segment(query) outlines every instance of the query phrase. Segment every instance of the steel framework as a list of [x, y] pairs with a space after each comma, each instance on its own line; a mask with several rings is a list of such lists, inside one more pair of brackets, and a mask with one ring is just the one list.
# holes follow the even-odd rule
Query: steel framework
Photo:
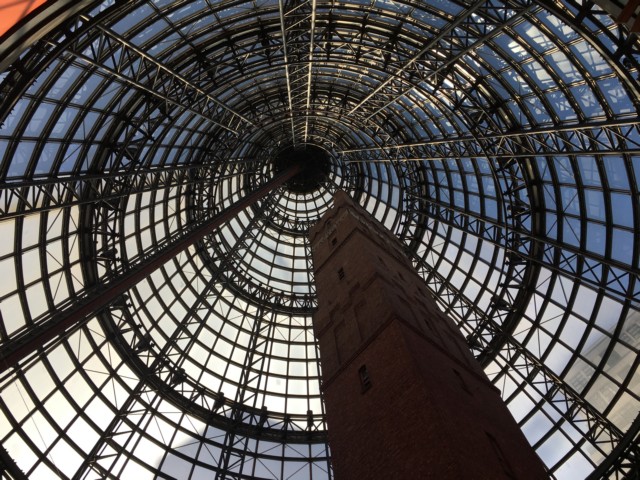
[[[632, 21], [631, 9], [608, 12], [591, 0], [326, 1], [322, 0], [136, 0], [131, 2], [89, 0], [46, 3], [0, 41], [0, 318], [1, 375], [0, 380], [0, 472], [13, 478], [332, 478], [319, 374], [321, 366], [311, 323], [316, 298], [306, 232], [330, 206], [334, 191], [344, 189], [397, 236], [444, 312], [455, 322], [554, 478], [636, 478], [638, 470], [638, 413], [640, 406], [640, 53], [637, 35], [620, 22]], [[227, 212], [279, 174], [275, 159], [282, 150], [310, 145], [326, 151], [329, 175], [310, 192], [299, 193], [283, 184], [242, 211]], [[227, 220], [193, 238], [188, 236], [221, 215]], [[66, 316], [91, 301], [93, 306], [80, 315]]]

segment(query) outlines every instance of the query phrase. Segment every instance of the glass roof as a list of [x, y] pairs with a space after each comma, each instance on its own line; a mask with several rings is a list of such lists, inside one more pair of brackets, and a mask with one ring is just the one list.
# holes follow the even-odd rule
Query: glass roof
[[201, 0], [85, 1], [52, 13], [48, 24], [24, 25], [34, 31], [16, 58], [7, 61], [9, 36], [0, 47], [0, 203], [0, 357], [56, 322], [57, 315], [100, 295], [102, 290], [273, 178], [282, 150], [312, 146], [326, 153], [329, 173], [312, 192], [280, 186], [129, 288], [128, 292], [54, 337], [15, 364], [4, 364], [0, 378], [0, 466], [18, 479], [21, 471], [29, 478], [249, 478], [326, 479], [332, 477], [320, 385], [321, 364], [310, 317], [317, 307], [307, 231], [330, 206], [334, 191], [344, 190], [397, 236], [440, 307], [461, 331], [553, 478], [623, 478], [628, 460], [637, 457], [640, 399], [640, 147], [638, 42], [636, 36], [591, 2], [514, 0], [449, 1]]

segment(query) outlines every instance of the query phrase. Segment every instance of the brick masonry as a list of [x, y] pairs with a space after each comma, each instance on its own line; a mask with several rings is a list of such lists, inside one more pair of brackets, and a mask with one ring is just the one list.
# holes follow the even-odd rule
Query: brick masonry
[[457, 328], [437, 307], [426, 286], [404, 254], [398, 240], [342, 191], [334, 199], [334, 205], [310, 232], [319, 307], [314, 317], [314, 329], [319, 341], [322, 366], [323, 386], [334, 472], [336, 480], [429, 478], [438, 479], [548, 479], [542, 463], [528, 443], [499, 395], [471, 354], [462, 335]]

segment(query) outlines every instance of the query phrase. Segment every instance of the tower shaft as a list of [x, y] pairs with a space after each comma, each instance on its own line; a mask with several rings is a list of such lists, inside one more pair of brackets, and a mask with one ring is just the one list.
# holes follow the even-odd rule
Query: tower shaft
[[310, 233], [319, 306], [313, 322], [319, 343], [322, 366], [323, 388], [335, 476], [338, 480], [351, 479], [426, 478], [443, 479], [540, 479], [547, 478], [543, 464], [530, 446], [494, 387], [470, 352], [460, 331], [437, 307], [423, 280], [415, 272], [396, 238], [341, 191], [334, 199], [334, 205]]

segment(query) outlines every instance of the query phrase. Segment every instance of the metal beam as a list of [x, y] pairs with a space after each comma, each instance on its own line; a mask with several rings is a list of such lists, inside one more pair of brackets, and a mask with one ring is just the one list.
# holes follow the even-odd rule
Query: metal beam
[[297, 142], [293, 117], [294, 115], [291, 82], [291, 76], [289, 70], [290, 59], [289, 58], [286, 29], [284, 0], [278, 0], [279, 5], [280, 21], [281, 30], [283, 46], [283, 52], [285, 68], [285, 74], [287, 89], [292, 137], [292, 144], [295, 146]]
[[[184, 186], [212, 179], [220, 180], [237, 175], [238, 172], [220, 173], [221, 166], [214, 164], [184, 164], [167, 167], [158, 167], [130, 169], [121, 169], [100, 174], [82, 174], [27, 181], [0, 183], [0, 222], [37, 213], [87, 204], [98, 201], [116, 204], [120, 198], [133, 194], [158, 190], [178, 185]], [[231, 163], [223, 167], [236, 166]], [[198, 180], [189, 180], [193, 177]]]
[[315, 49], [316, 21], [316, 0], [280, 0], [279, 5], [281, 29], [283, 37], [283, 51], [285, 59], [285, 71], [287, 78], [287, 86], [289, 103], [292, 114], [291, 125], [294, 142], [308, 142], [308, 136], [311, 102], [313, 55]]
[[6, 476], [7, 480], [28, 480], [28, 478], [21, 469], [20, 469], [4, 447], [0, 445], [0, 475], [3, 480]]
[[[147, 395], [151, 402], [160, 398], [180, 407], [202, 421], [228, 432], [232, 431], [244, 439], [261, 437], [273, 441], [282, 441], [294, 433], [287, 431], [285, 424], [268, 417], [274, 413], [262, 409], [259, 413], [265, 420], [263, 425], [253, 424], [237, 414], [243, 410], [256, 409], [245, 398], [227, 399], [219, 395], [213, 398], [187, 376], [179, 388], [168, 388], [172, 377], [182, 366], [183, 357], [173, 360], [177, 343], [188, 330], [189, 341], [178, 354], [185, 355], [206, 324], [206, 319], [196, 314], [198, 309], [210, 310], [210, 305], [203, 300], [218, 296], [214, 286], [222, 280], [251, 233], [264, 218], [265, 211], [272, 211], [274, 201], [271, 196], [260, 206], [260, 212], [253, 217], [249, 225], [218, 265], [202, 291], [160, 350], [156, 350], [153, 343], [145, 339], [146, 331], [135, 325], [136, 321], [127, 309], [111, 309], [110, 315], [101, 316], [101, 321], [113, 346], [141, 379], [122, 405], [72, 478], [81, 480], [89, 469], [107, 477], [111, 472], [136, 430], [125, 422], [137, 402], [144, 402]], [[252, 337], [251, 346], [248, 350], [251, 356], [259, 339]], [[257, 317], [255, 328], [265, 322]], [[225, 441], [220, 447], [230, 448]], [[279, 428], [270, 428], [270, 424], [277, 424]], [[195, 332], [188, 329], [196, 324]], [[322, 435], [317, 435], [319, 442], [323, 440]], [[269, 333], [261, 338], [268, 338], [272, 338]], [[245, 382], [240, 381], [246, 391]], [[110, 449], [118, 453], [111, 455]]]
[[129, 270], [118, 277], [101, 285], [83, 298], [78, 299], [74, 305], [54, 315], [49, 319], [28, 329], [23, 335], [13, 339], [0, 352], [0, 373], [14, 366], [66, 330], [88, 319], [92, 315], [108, 305], [157, 269], [193, 244], [199, 241], [227, 221], [274, 189], [282, 185], [301, 171], [300, 165], [294, 165], [257, 189], [236, 203], [228, 207], [216, 216], [173, 241], [156, 253], [135, 265], [131, 265]]
[[640, 414], [638, 414], [620, 442], [607, 458], [585, 479], [587, 480], [614, 479], [638, 479], [640, 472]]
[[[370, 163], [410, 162], [439, 161], [445, 161], [460, 158], [477, 158], [482, 158], [491, 160], [506, 161], [514, 159], [528, 159], [532, 158], [532, 154], [528, 153], [512, 154], [505, 154], [489, 155], [480, 153], [476, 155], [462, 155], [458, 157], [444, 156], [410, 157], [405, 157], [393, 158], [371, 155], [369, 159], [356, 159], [354, 160], [346, 159], [345, 164]], [[640, 149], [623, 149], [616, 151], [595, 151], [591, 150], [573, 151], [571, 153], [563, 152], [549, 152], [538, 154], [535, 156], [554, 157], [581, 156], [588, 156], [595, 155], [604, 157], [609, 156], [632, 155], [636, 156], [640, 155]]]
[[[603, 289], [612, 296], [618, 299], [634, 300], [634, 295], [631, 289], [618, 288], [624, 284], [623, 278], [627, 276], [640, 280], [640, 276], [636, 268], [627, 264], [558, 240], [529, 231], [521, 225], [502, 223], [497, 220], [477, 214], [431, 198], [420, 199], [429, 208], [418, 212], [429, 218], [491, 243], [525, 260], [536, 263], [541, 267], [564, 275], [575, 281], [590, 285], [596, 289]], [[510, 247], [504, 243], [507, 232], [515, 233], [520, 237], [540, 246], [539, 255], [533, 255], [514, 246]], [[581, 258], [585, 264], [581, 268], [573, 267], [570, 260], [575, 257]], [[560, 261], [553, 259], [557, 252], [562, 252]], [[585, 270], [590, 271], [593, 278], [584, 275]]]
[[[236, 133], [242, 125], [256, 126], [253, 122], [240, 113], [209, 94], [204, 90], [114, 32], [96, 24], [97, 31], [93, 30], [87, 36], [81, 35], [70, 44], [66, 51], [80, 60], [91, 65], [148, 94], [160, 99], [168, 105], [172, 105], [185, 109], [210, 121], [221, 128]], [[79, 16], [82, 21], [89, 22], [90, 18]]]
[[351, 116], [367, 102], [380, 93], [397, 77], [398, 77], [416, 62], [421, 59], [432, 49], [437, 46], [439, 42], [449, 37], [454, 30], [474, 15], [475, 12], [486, 3], [486, 0], [479, 0], [469, 7], [462, 10], [462, 15], [454, 21], [429, 42], [410, 59], [404, 65], [391, 75], [355, 106], [348, 112]]
[[[237, 111], [210, 95], [174, 70], [163, 64], [122, 37], [111, 30], [106, 28], [99, 24], [94, 25], [104, 34], [115, 40], [127, 49], [127, 55], [134, 53], [142, 60], [152, 64], [165, 76], [169, 76], [176, 84], [180, 84], [185, 92], [190, 92], [195, 95], [195, 102], [205, 101], [205, 103], [211, 103], [221, 108], [251, 126], [256, 127], [254, 123]], [[91, 21], [87, 18], [82, 19], [86, 21]]]
[[518, 21], [537, 5], [531, 0], [500, 2], [482, 0], [463, 10], [461, 15], [428, 43], [368, 95], [348, 113], [352, 115], [368, 103], [366, 117], [367, 121], [390, 105], [413, 90], [416, 86], [409, 78], [414, 75], [422, 82], [436, 79], [440, 76], [446, 76], [449, 69], [471, 51], [478, 48]]
[[[276, 324], [276, 313], [273, 309], [265, 319], [264, 306], [260, 306], [251, 331], [246, 355], [242, 369], [238, 388], [236, 392], [235, 401], [236, 405], [246, 405], [256, 398], [262, 382], [266, 382], [260, 372], [264, 372], [264, 366], [269, 354], [270, 343], [274, 336], [274, 331]], [[221, 448], [221, 453], [218, 460], [218, 471], [215, 477], [216, 480], [224, 480], [228, 478], [229, 468], [233, 471], [244, 465], [249, 438], [236, 433], [234, 426], [226, 430]], [[234, 424], [240, 424], [243, 420], [243, 411], [236, 407], [232, 412]]]
[[566, 155], [606, 155], [635, 154], [640, 153], [640, 123], [636, 118], [625, 121], [595, 122], [546, 128], [524, 129], [493, 135], [463, 136], [456, 138], [444, 138], [427, 141], [386, 146], [345, 149], [339, 153], [352, 157], [345, 161], [387, 161], [391, 159], [402, 161], [415, 159], [432, 160], [475, 157], [480, 158], [525, 158], [533, 156]]
[[[414, 256], [413, 260], [417, 263], [417, 271], [426, 281], [434, 293], [434, 300], [445, 307], [445, 312], [450, 315], [455, 313], [457, 307], [453, 303], [454, 302], [464, 306], [484, 327], [491, 338], [479, 335], [472, 340], [479, 345], [470, 345], [471, 348], [482, 351], [484, 347], [489, 347], [492, 339], [498, 337], [502, 339], [500, 351], [494, 353], [502, 359], [509, 368], [519, 372], [528, 385], [537, 390], [541, 397], [548, 404], [566, 421], [576, 425], [577, 430], [586, 432], [585, 436], [590, 443], [605, 452], [611, 452], [623, 437], [623, 433], [612, 423], [531, 352], [511, 335], [507, 335], [501, 326], [485, 311], [467, 297], [422, 258]], [[453, 298], [452, 303], [448, 304], [445, 298]], [[446, 292], [440, 293], [443, 288]]]
[[304, 142], [307, 141], [309, 125], [309, 117], [311, 102], [312, 78], [313, 62], [315, 29], [316, 25], [316, 15], [317, 5], [316, 0], [311, 0], [311, 24], [310, 29], [308, 69], [307, 74], [307, 88], [305, 112]]

